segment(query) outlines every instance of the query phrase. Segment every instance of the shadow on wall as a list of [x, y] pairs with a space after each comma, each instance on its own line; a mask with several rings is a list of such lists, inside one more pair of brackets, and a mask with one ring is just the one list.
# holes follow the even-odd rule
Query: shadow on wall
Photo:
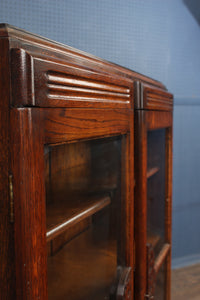
[[200, 1], [198, 0], [183, 0], [183, 3], [186, 5], [190, 12], [196, 20], [200, 26]]

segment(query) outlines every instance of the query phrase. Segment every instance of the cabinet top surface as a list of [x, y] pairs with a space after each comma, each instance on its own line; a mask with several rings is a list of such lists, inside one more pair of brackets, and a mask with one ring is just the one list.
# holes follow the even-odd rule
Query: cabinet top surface
[[22, 41], [26, 41], [32, 44], [39, 44], [41, 47], [44, 46], [52, 48], [56, 53], [56, 51], [61, 52], [68, 52], [72, 55], [74, 54], [80, 56], [90, 59], [95, 60], [104, 64], [110, 65], [112, 68], [116, 68], [122, 72], [126, 73], [126, 75], [132, 77], [136, 77], [138, 80], [143, 79], [143, 80], [161, 88], [165, 89], [165, 87], [162, 83], [147, 76], [145, 76], [139, 73], [111, 62], [107, 61], [96, 56], [85, 52], [66, 45], [49, 39], [29, 32], [6, 23], [0, 23], [0, 37], [6, 37], [16, 39]]
[[[161, 109], [168, 110], [172, 110], [173, 100], [173, 96], [168, 92], [164, 85], [160, 82], [148, 77], [116, 64], [112, 63], [90, 54], [40, 36], [28, 32], [7, 24], [0, 24], [0, 38], [7, 38], [9, 41], [9, 48], [11, 52], [12, 73], [14, 78], [13, 85], [15, 85], [16, 77], [24, 81], [23, 75], [26, 73], [36, 85], [33, 91], [31, 84], [27, 84], [29, 89], [26, 96], [25, 102], [13, 101], [12, 105], [39, 106], [43, 105], [47, 106], [54, 101], [54, 105], [66, 106], [66, 103], [70, 103], [76, 106], [79, 100], [78, 106], [82, 105], [80, 101], [87, 100], [87, 105], [91, 106], [90, 102], [94, 100], [104, 106], [127, 108], [133, 106], [133, 101], [136, 109], [153, 109], [162, 103]], [[146, 87], [144, 97], [140, 97], [141, 89], [136, 83]], [[17, 96], [19, 89], [17, 85], [15, 95], [22, 99], [24, 95], [23, 91]], [[36, 99], [43, 99], [46, 95], [50, 91], [48, 100], [42, 102]], [[25, 67], [28, 72], [23, 72]], [[153, 89], [150, 94], [149, 89]], [[153, 102], [153, 106], [148, 105]], [[34, 70], [33, 74], [30, 70]]]

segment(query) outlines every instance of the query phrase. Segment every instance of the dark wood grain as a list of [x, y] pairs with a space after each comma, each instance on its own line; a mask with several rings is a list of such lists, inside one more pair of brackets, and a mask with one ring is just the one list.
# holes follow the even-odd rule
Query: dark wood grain
[[27, 109], [11, 109], [11, 124], [12, 158], [13, 188], [15, 208], [15, 221], [14, 225], [15, 229], [15, 246], [16, 268], [16, 299], [22, 300], [23, 299], [47, 299], [46, 256], [46, 236], [45, 203], [44, 176], [43, 144], [44, 142], [43, 131], [41, 129], [41, 117], [40, 113]]
[[[133, 85], [131, 80], [118, 75], [113, 75], [105, 74], [96, 70], [87, 69], [87, 66], [57, 61], [53, 62], [51, 60], [43, 58], [39, 58], [33, 54], [32, 55], [27, 51], [17, 48], [13, 48], [11, 52], [13, 87], [12, 105], [17, 106], [57, 107], [105, 107], [110, 108], [114, 107], [119, 108], [128, 108], [132, 106]], [[19, 77], [17, 84], [13, 78]]]
[[[171, 299], [171, 226], [172, 190], [172, 111], [172, 95], [162, 91], [148, 88], [149, 93], [153, 93], [154, 96], [150, 96], [144, 90], [140, 89], [140, 82], [135, 85], [135, 99], [143, 104], [146, 100], [146, 106], [138, 105], [135, 111], [135, 200], [135, 239], [136, 245], [135, 284], [135, 298], [138, 300], [143, 300], [146, 294], [145, 299], [153, 295], [155, 289], [156, 279], [155, 275], [162, 267], [164, 270], [164, 275], [165, 279], [163, 283], [162, 292], [167, 300]], [[165, 229], [164, 240], [160, 243], [160, 237], [147, 234], [147, 218], [148, 214], [147, 205], [147, 180], [149, 179], [149, 186], [153, 186], [150, 181], [160, 177], [163, 169], [163, 163], [165, 166], [165, 182], [161, 182], [165, 187], [165, 196], [157, 195], [158, 199], [162, 202], [165, 208], [165, 214], [163, 217], [163, 222]], [[160, 161], [156, 157], [162, 157], [165, 162], [161, 162], [161, 165], [155, 163], [151, 156], [152, 162], [147, 161], [147, 151], [151, 145], [147, 144], [147, 131], [151, 132], [165, 128], [165, 140], [161, 142], [164, 144], [160, 145], [159, 141], [153, 140], [154, 144], [149, 153], [155, 157], [155, 161]], [[146, 243], [151, 246], [154, 253], [158, 252], [153, 269], [152, 279], [150, 275], [152, 267], [146, 252]], [[160, 156], [163, 148], [165, 152], [164, 157]], [[157, 214], [161, 213], [158, 206]], [[160, 248], [163, 244], [164, 242], [164, 247]], [[140, 93], [144, 93], [143, 97]], [[159, 191], [159, 186], [156, 190]], [[157, 244], [161, 246], [158, 248]], [[161, 250], [157, 251], [157, 248]]]
[[146, 293], [146, 280], [147, 282], [146, 273], [146, 250], [147, 234], [146, 230], [147, 226], [147, 183], [146, 185], [147, 177], [147, 128], [145, 120], [145, 111], [135, 111], [135, 133], [134, 137], [135, 147], [135, 153], [134, 157], [135, 161], [135, 182], [136, 180], [135, 189], [135, 221], [134, 226], [136, 250], [135, 271], [135, 299], [143, 300]]
[[69, 141], [75, 141], [81, 139], [85, 139], [102, 137], [115, 135], [124, 134], [128, 132], [130, 127], [130, 120], [131, 112], [128, 110], [113, 110], [83, 109], [47, 109], [44, 110], [45, 120], [45, 143], [51, 144], [52, 143], [57, 143]]
[[0, 299], [15, 299], [15, 269], [14, 246], [14, 235], [13, 224], [10, 219], [10, 209], [9, 186], [10, 160], [9, 145], [9, 128], [10, 124], [9, 115], [9, 100], [10, 80], [10, 76], [9, 57], [8, 53], [9, 49], [9, 44], [8, 39], [0, 39], [0, 106]]
[[148, 130], [154, 130], [158, 129], [171, 127], [172, 121], [172, 113], [170, 112], [162, 112], [162, 113], [158, 111], [150, 111], [150, 113], [146, 112], [146, 119]]
[[[172, 150], [173, 146], [173, 128], [171, 125], [171, 127], [167, 129], [166, 135], [166, 139], [165, 143], [166, 147], [166, 165], [165, 170], [166, 170], [165, 174], [166, 180], [165, 184], [166, 196], [166, 217], [165, 222], [166, 242], [170, 244], [171, 246], [172, 240], [172, 171], [173, 169], [172, 164], [173, 160], [172, 156], [173, 154]], [[166, 300], [170, 300], [171, 298], [171, 258], [172, 254], [171, 251], [171, 247], [168, 255], [166, 259]]]
[[133, 104], [131, 102], [133, 91], [133, 86], [131, 80], [114, 75], [103, 74], [94, 69], [95, 70], [88, 70], [84, 68], [84, 65], [78, 66], [70, 64], [53, 63], [49, 61], [34, 59], [34, 72], [35, 94], [35, 102], [37, 106], [43, 106], [50, 107], [54, 106], [61, 107], [95, 107], [102, 108], [100, 107], [115, 108], [130, 108]]
[[49, 205], [47, 208], [47, 234], [46, 232], [47, 241], [54, 239], [54, 238], [78, 223], [88, 218], [94, 214], [101, 210], [110, 204], [111, 200], [109, 196], [96, 197], [93, 199], [86, 199], [86, 201], [82, 200], [83, 201], [71, 199], [71, 207], [69, 207], [69, 204], [63, 203], [58, 204], [54, 205]]
[[125, 233], [125, 244], [122, 251], [125, 250], [125, 265], [129, 268], [129, 274], [128, 276], [129, 280], [126, 287], [125, 300], [128, 300], [132, 298], [134, 293], [134, 276], [135, 254], [135, 242], [133, 238], [134, 234], [134, 217], [133, 219], [134, 211], [134, 137], [133, 139], [134, 133], [134, 120], [133, 115], [130, 118], [130, 122], [129, 133], [126, 137], [126, 139], [124, 135], [122, 142], [122, 164], [121, 168], [122, 176], [122, 180], [121, 184], [122, 192], [121, 196], [122, 200], [122, 228], [121, 235], [122, 235], [121, 239], [123, 239]]
[[154, 87], [151, 85], [138, 82], [136, 82], [135, 85], [135, 97], [136, 95], [135, 108], [138, 109], [152, 110], [161, 111], [172, 111], [173, 109], [173, 95], [165, 90], [162, 89], [158, 87]]
[[[106, 285], [107, 289], [111, 283], [110, 278], [114, 279], [118, 267], [129, 270], [129, 279], [124, 299], [132, 299], [135, 290], [135, 300], [143, 300], [146, 290], [146, 250], [147, 234], [146, 229], [147, 201], [147, 179], [153, 180], [158, 176], [156, 163], [147, 174], [147, 131], [166, 127], [166, 195], [165, 242], [171, 246], [172, 148], [172, 113], [173, 105], [172, 96], [162, 83], [94, 56], [72, 48], [29, 33], [6, 24], [0, 24], [0, 123], [1, 127], [0, 188], [1, 193], [0, 208], [1, 225], [0, 236], [0, 255], [1, 269], [0, 274], [1, 298], [10, 300], [57, 299], [60, 289], [55, 288], [53, 266], [56, 260], [54, 254], [62, 264], [64, 248], [74, 250], [72, 241], [77, 237], [85, 241], [83, 233], [90, 229], [94, 216], [102, 213], [95, 210], [95, 215], [91, 216], [77, 225], [57, 236], [48, 244], [46, 238], [46, 208], [48, 204], [52, 181], [49, 174], [56, 176], [65, 170], [69, 180], [66, 189], [70, 190], [69, 185], [84, 175], [86, 179], [91, 170], [99, 175], [98, 188], [91, 187], [93, 195], [101, 190], [111, 191], [120, 207], [116, 208], [112, 202], [102, 210], [111, 209], [111, 238], [116, 230], [113, 214], [117, 213], [117, 236], [113, 250], [102, 256], [101, 247], [93, 249], [90, 257], [87, 252], [91, 244], [83, 249], [84, 256], [92, 263], [90, 277], [95, 267], [95, 260], [101, 263], [105, 262], [111, 275]], [[108, 143], [101, 147], [96, 158], [87, 143], [108, 137], [119, 139], [121, 156], [116, 158], [120, 163], [120, 175], [110, 177], [106, 184], [102, 177], [106, 170], [100, 171], [103, 160], [99, 159], [104, 154], [111, 162], [113, 148]], [[65, 282], [66, 278], [78, 287], [79, 291], [88, 284], [84, 277], [84, 266], [80, 262], [80, 274], [73, 277], [74, 267], [77, 263], [76, 256], [72, 264], [68, 258], [70, 277], [67, 268], [62, 273]], [[170, 273], [171, 249], [166, 256], [166, 300], [170, 300]], [[47, 254], [52, 268], [48, 269], [50, 281], [49, 287], [52, 292], [47, 297]], [[60, 151], [53, 149], [50, 157], [46, 154], [51, 146], [59, 145]], [[13, 182], [13, 204], [9, 198], [9, 177], [12, 191]], [[92, 297], [96, 300], [104, 294], [100, 293]], [[80, 192], [84, 192], [89, 187], [86, 183]], [[103, 270], [98, 268], [97, 281]], [[9, 216], [14, 203], [14, 214]], [[116, 166], [112, 165], [113, 174]], [[86, 291], [93, 290], [93, 285]], [[57, 271], [61, 272], [58, 265]], [[73, 167], [77, 168], [75, 173]]]
[[35, 104], [34, 88], [33, 81], [33, 72], [34, 72], [33, 68], [32, 57], [30, 56], [28, 52], [27, 52], [22, 49], [11, 49], [10, 57], [11, 63], [11, 74], [12, 94], [11, 101], [10, 101], [13, 106], [17, 106], [17, 103], [19, 107], [26, 106], [30, 106]]

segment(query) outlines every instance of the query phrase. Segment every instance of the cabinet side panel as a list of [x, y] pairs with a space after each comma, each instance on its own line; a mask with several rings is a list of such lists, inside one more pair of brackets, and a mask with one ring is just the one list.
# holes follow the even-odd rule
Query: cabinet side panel
[[7, 38], [1, 38], [0, 41], [0, 108], [0, 177], [0, 299], [15, 299], [15, 287], [14, 264], [14, 248], [13, 229], [13, 225], [10, 221], [9, 181], [9, 107], [10, 87], [9, 72], [10, 74], [9, 65], [9, 42]]
[[46, 283], [46, 240], [45, 197], [44, 182], [43, 133], [40, 115], [39, 111], [28, 109], [11, 109], [11, 125], [12, 147], [13, 192], [14, 200], [15, 224], [14, 222], [15, 232], [15, 245], [16, 267], [16, 299], [19, 300], [47, 299]]

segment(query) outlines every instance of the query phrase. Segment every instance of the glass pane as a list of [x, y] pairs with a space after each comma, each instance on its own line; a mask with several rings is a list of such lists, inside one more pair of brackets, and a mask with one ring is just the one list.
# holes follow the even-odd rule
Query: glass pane
[[156, 278], [155, 295], [155, 300], [164, 300], [165, 298], [165, 262], [161, 267], [158, 273]]
[[47, 230], [48, 262], [48, 300], [59, 300], [63, 299], [78, 300], [109, 299], [113, 283], [114, 285], [117, 269], [117, 265], [122, 263], [122, 258], [120, 254], [121, 243], [119, 238], [120, 232], [121, 190], [121, 137], [110, 138], [55, 146], [45, 146], [44, 156], [45, 154], [46, 198]]
[[148, 180], [147, 187], [147, 242], [153, 246], [155, 255], [156, 257], [164, 244], [165, 236], [165, 129], [159, 129], [161, 130], [149, 131], [148, 133], [147, 156], [148, 154], [147, 167], [147, 176]]

